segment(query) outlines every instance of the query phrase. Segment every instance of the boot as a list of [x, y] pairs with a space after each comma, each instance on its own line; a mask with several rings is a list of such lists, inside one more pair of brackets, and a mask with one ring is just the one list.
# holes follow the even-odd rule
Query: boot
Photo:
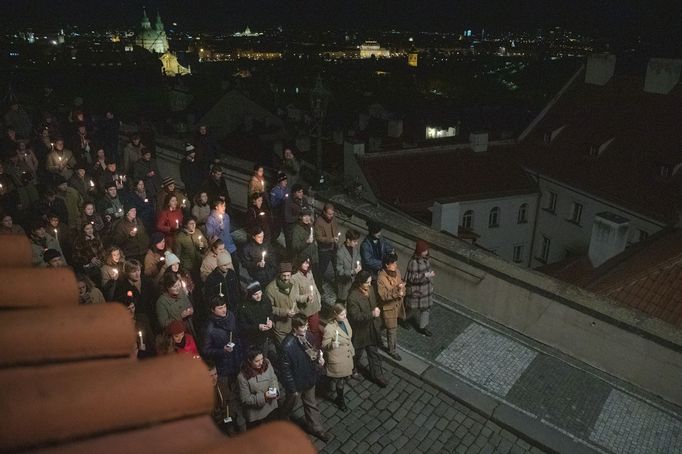
[[344, 390], [342, 389], [337, 389], [337, 396], [335, 402], [339, 408], [341, 410], [345, 412], [349, 410], [345, 403], [344, 394]]

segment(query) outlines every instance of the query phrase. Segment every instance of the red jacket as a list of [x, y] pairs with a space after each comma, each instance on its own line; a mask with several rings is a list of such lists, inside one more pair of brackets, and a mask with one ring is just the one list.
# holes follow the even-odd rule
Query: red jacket
[[166, 244], [166, 250], [172, 250], [174, 245], [174, 239], [175, 233], [181, 229], [183, 224], [183, 214], [181, 209], [176, 209], [172, 211], [167, 209], [160, 212], [157, 217], [156, 228], [158, 231], [164, 233]]
[[198, 348], [194, 339], [192, 335], [188, 333], [185, 333], [184, 338], [184, 347], [180, 348], [176, 343], [175, 346], [175, 353], [188, 353], [194, 356], [199, 356]]

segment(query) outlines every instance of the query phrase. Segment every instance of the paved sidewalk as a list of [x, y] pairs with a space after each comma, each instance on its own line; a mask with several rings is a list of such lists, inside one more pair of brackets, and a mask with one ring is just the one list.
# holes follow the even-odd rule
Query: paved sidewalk
[[656, 453], [682, 453], [682, 433], [681, 410], [633, 386], [605, 374], [474, 314], [452, 302], [439, 299], [432, 311], [430, 328], [435, 336], [427, 338], [411, 330], [399, 329], [398, 342], [405, 355], [400, 365], [429, 383], [439, 387], [455, 398], [465, 402], [499, 423], [540, 443], [550, 449], [563, 452]]

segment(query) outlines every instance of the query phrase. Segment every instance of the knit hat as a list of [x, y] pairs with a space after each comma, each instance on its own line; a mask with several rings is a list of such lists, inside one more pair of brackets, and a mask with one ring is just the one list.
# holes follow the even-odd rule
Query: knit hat
[[61, 256], [60, 252], [55, 249], [48, 249], [44, 252], [43, 256], [43, 260], [47, 263], [48, 263], [53, 259], [61, 257]]
[[279, 171], [276, 178], [278, 183], [280, 182], [288, 179], [287, 174], [281, 171]]
[[292, 272], [292, 264], [289, 262], [281, 262], [279, 266], [279, 270], [280, 274], [286, 272]]
[[175, 264], [179, 264], [180, 262], [179, 258], [173, 253], [169, 251], [165, 251], [165, 261], [168, 267], [169, 267]]
[[174, 320], [169, 324], [167, 328], [168, 334], [173, 335], [179, 334], [185, 332], [185, 327], [183, 322], [179, 320]]
[[249, 284], [248, 284], [246, 288], [247, 296], [250, 297], [256, 293], [260, 291], [262, 291], [261, 285], [260, 285], [259, 281], [254, 281]]
[[418, 255], [420, 255], [425, 251], [429, 250], [429, 246], [427, 242], [423, 240], [420, 239], [416, 241], [415, 253], [413, 254]]
[[156, 245], [162, 242], [165, 238], [164, 234], [160, 232], [154, 232], [150, 237], [150, 244], [152, 245]]
[[195, 148], [191, 143], [187, 142], [185, 144], [185, 150], [186, 154], [188, 154], [195, 150]]
[[162, 186], [165, 187], [166, 187], [172, 184], [175, 184], [175, 182], [173, 178], [171, 177], [164, 177], [162, 181]]
[[368, 220], [367, 222], [367, 226], [368, 232], [370, 235], [374, 235], [382, 230], [382, 226], [377, 222], [372, 220]]
[[217, 260], [217, 264], [218, 266], [231, 264], [232, 262], [230, 254], [226, 251], [221, 251], [218, 255]]
[[307, 215], [307, 216], [311, 216], [312, 214], [312, 210], [308, 207], [303, 207], [300, 212], [299, 215], [300, 218]]

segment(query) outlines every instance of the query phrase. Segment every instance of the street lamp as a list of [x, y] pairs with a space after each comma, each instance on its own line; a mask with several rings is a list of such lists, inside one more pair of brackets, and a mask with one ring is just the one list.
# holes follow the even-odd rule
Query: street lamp
[[318, 189], [325, 185], [322, 163], [322, 137], [324, 121], [326, 115], [329, 102], [331, 98], [331, 93], [323, 86], [321, 76], [318, 75], [315, 86], [310, 93], [311, 112], [314, 120], [312, 130], [313, 135], [317, 135], [317, 146], [316, 165], [319, 178], [317, 182]]

